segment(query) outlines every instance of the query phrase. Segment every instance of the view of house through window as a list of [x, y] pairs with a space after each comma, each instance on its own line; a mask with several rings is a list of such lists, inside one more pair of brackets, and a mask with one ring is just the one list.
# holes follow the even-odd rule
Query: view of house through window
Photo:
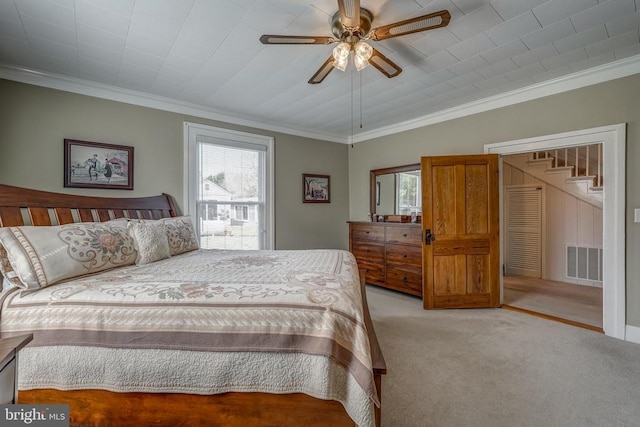
[[185, 146], [184, 195], [184, 213], [192, 217], [201, 247], [207, 249], [240, 249], [249, 250], [274, 248], [273, 163], [273, 137], [193, 123], [185, 122], [184, 142]]
[[396, 213], [403, 215], [411, 215], [412, 213], [421, 214], [421, 184], [420, 171], [414, 171], [412, 172], [402, 172], [397, 174], [396, 187]]
[[263, 247], [262, 236], [265, 200], [264, 194], [265, 150], [258, 146], [253, 147], [248, 144], [226, 144], [224, 140], [216, 141], [197, 140], [198, 166], [198, 185], [196, 205], [197, 226], [200, 237], [201, 248], [234, 249], [259, 249]]

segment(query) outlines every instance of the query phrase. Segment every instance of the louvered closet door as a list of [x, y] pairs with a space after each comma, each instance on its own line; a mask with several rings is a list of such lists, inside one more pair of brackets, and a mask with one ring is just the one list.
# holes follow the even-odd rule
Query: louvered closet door
[[541, 278], [541, 261], [542, 195], [541, 187], [536, 186], [520, 187], [505, 188], [506, 257], [506, 274]]

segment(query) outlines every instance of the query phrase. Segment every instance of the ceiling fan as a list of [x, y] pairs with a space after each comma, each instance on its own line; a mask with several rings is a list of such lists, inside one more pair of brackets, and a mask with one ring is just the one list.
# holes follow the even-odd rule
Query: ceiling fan
[[344, 71], [348, 63], [350, 52], [354, 51], [354, 64], [359, 71], [370, 64], [389, 78], [395, 77], [403, 71], [400, 67], [377, 50], [369, 45], [365, 41], [378, 41], [447, 26], [451, 18], [450, 13], [445, 10], [409, 19], [372, 29], [373, 14], [369, 10], [360, 7], [360, 0], [338, 0], [338, 10], [331, 18], [331, 30], [335, 37], [315, 36], [263, 35], [259, 38], [263, 44], [278, 45], [284, 45], [317, 44], [322, 45], [338, 43], [332, 54], [310, 79], [307, 83], [314, 84], [321, 83], [334, 68]]

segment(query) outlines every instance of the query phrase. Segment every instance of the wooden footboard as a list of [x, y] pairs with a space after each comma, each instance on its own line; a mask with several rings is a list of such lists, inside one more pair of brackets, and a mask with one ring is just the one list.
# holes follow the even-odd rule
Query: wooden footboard
[[[148, 393], [119, 393], [102, 390], [84, 390], [64, 391], [51, 389], [21, 390], [18, 396], [19, 403], [32, 404], [66, 403], [70, 405], [70, 418], [72, 426], [277, 426], [354, 426], [353, 422], [339, 402], [318, 399], [302, 394], [230, 393], [215, 395], [205, 395]], [[169, 195], [137, 198], [106, 198], [61, 194], [21, 188], [0, 184], [0, 226], [40, 225], [44, 226], [89, 221], [102, 221], [122, 217], [154, 219], [179, 215], [177, 207]], [[386, 365], [373, 329], [366, 300], [364, 274], [362, 270], [361, 281], [365, 319], [370, 341], [376, 387], [381, 399], [381, 376], [386, 374]], [[380, 427], [380, 409], [376, 408], [376, 425]]]

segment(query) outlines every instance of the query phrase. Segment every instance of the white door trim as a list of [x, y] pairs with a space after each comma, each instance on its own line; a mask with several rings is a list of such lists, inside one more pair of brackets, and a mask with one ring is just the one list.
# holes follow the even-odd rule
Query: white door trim
[[[550, 135], [485, 145], [484, 152], [488, 154], [512, 154], [573, 146], [603, 143], [603, 164], [604, 188], [603, 213], [603, 328], [606, 335], [625, 340], [626, 316], [626, 296], [625, 219], [625, 182], [626, 124], [619, 124]], [[501, 235], [504, 237], [502, 216], [501, 214]], [[502, 172], [499, 183], [502, 189]]]

